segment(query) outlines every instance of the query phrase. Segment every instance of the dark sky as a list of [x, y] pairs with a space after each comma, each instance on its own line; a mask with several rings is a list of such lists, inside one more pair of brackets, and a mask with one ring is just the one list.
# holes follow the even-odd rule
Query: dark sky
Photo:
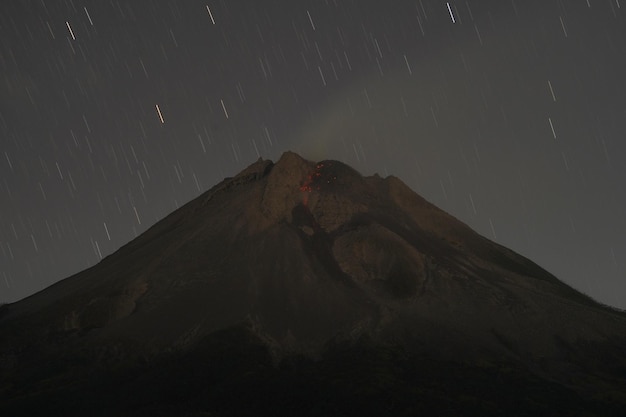
[[340, 159], [366, 174], [396, 175], [423, 196], [484, 235], [528, 257], [570, 285], [607, 304], [626, 309], [626, 0], [408, 0], [127, 0], [13, 0], [0, 3], [0, 302], [12, 302], [92, 265], [183, 204], [227, 176], [232, 176], [260, 156], [275, 160], [286, 150], [293, 150], [312, 160]]

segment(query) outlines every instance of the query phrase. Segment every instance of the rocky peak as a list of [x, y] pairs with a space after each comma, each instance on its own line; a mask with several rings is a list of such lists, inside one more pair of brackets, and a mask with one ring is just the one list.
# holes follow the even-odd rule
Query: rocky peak
[[262, 212], [269, 218], [276, 221], [283, 219], [291, 220], [291, 212], [294, 207], [302, 202], [302, 194], [300, 188], [308, 174], [313, 170], [314, 164], [302, 158], [294, 152], [285, 152], [273, 167], [268, 176], [261, 205]]
[[338, 161], [328, 160], [317, 162], [308, 161], [293, 152], [285, 152], [274, 166], [268, 176], [262, 204], [262, 211], [268, 217], [276, 221], [283, 219], [292, 223], [292, 212], [295, 207], [301, 205], [312, 214], [316, 221], [326, 232], [330, 232], [349, 219], [355, 212], [362, 212], [367, 210], [362, 198], [366, 193], [367, 186], [362, 176], [357, 171]]
[[270, 172], [274, 165], [271, 160], [263, 160], [260, 156], [257, 161], [250, 165], [234, 177], [228, 177], [208, 191], [204, 199], [203, 204], [208, 203], [218, 192], [227, 190], [233, 187], [251, 182], [256, 181], [266, 176]]

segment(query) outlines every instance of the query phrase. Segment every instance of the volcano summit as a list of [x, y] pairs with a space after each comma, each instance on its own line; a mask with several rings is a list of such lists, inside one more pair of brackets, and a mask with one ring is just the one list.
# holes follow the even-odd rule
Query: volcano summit
[[622, 415], [626, 407], [626, 314], [601, 305], [573, 289], [527, 259], [478, 235], [463, 223], [424, 200], [397, 178], [365, 177], [339, 161], [310, 162], [288, 151], [275, 163], [260, 159], [233, 178], [228, 178], [161, 221], [97, 265], [25, 299], [0, 308], [0, 414], [5, 415], [209, 415], [213, 416], [272, 415], [414, 415], [429, 412], [439, 415]]

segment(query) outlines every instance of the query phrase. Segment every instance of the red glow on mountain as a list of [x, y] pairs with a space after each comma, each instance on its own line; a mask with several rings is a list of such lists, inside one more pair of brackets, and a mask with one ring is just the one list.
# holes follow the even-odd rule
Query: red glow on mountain
[[337, 179], [337, 177], [333, 175], [327, 174], [324, 179], [323, 177], [325, 173], [324, 169], [331, 166], [333, 164], [326, 162], [327, 163], [321, 162], [315, 166], [315, 169], [312, 173], [308, 174], [303, 184], [299, 187], [300, 191], [304, 192], [303, 199], [303, 203], [306, 207], [308, 203], [308, 196], [312, 191], [321, 191], [321, 186], [325, 178], [325, 183], [329, 184]]

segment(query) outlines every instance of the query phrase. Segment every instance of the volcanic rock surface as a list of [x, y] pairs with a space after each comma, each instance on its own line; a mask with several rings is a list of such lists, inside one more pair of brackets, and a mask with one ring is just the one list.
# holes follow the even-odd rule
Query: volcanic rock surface
[[[396, 177], [365, 177], [339, 161], [310, 162], [288, 151], [275, 163], [260, 159], [233, 178], [227, 178], [94, 266], [23, 300], [0, 308], [0, 411], [28, 415], [45, 414], [49, 409], [35, 406], [32, 399], [54, 405], [63, 415], [84, 414], [93, 403], [101, 409], [89, 415], [242, 415], [282, 410], [314, 415], [355, 415], [360, 408], [347, 406], [355, 398], [363, 398], [362, 409], [384, 415], [398, 415], [438, 409], [438, 415], [477, 415], [544, 412], [569, 397], [569, 407], [586, 415], [618, 415], [626, 399], [626, 314], [603, 306], [571, 288], [529, 260], [478, 235], [466, 225], [424, 200]], [[259, 384], [281, 390], [282, 403], [271, 406]]]

